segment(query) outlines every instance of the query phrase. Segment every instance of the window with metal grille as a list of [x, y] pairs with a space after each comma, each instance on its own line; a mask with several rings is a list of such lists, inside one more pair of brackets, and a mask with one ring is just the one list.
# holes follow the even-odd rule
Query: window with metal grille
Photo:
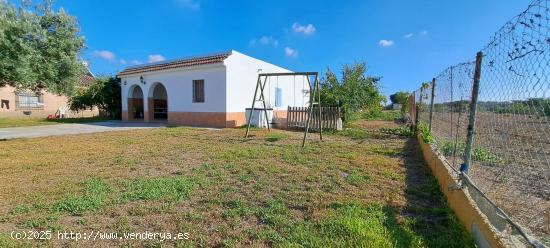
[[16, 108], [27, 108], [40, 109], [44, 107], [43, 100], [42, 96], [34, 93], [26, 92], [17, 93]]
[[205, 97], [204, 80], [193, 80], [193, 102], [203, 102], [205, 101]]

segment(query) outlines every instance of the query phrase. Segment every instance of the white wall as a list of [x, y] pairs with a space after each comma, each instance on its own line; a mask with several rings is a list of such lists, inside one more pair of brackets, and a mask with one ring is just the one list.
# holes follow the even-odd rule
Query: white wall
[[[232, 54], [224, 61], [227, 68], [227, 112], [244, 112], [246, 108], [250, 108], [254, 94], [254, 90], [256, 86], [258, 74], [258, 69], [262, 69], [261, 73], [270, 73], [291, 72], [291, 71], [248, 56], [232, 50]], [[277, 77], [269, 77], [266, 86], [264, 93], [271, 106], [277, 110], [286, 110], [288, 106], [307, 106], [309, 99], [309, 93], [304, 94], [302, 91], [304, 87], [309, 90], [305, 77], [299, 76], [280, 76], [278, 79], [278, 87], [282, 89], [282, 103], [281, 107], [275, 108], [275, 89], [277, 86]], [[257, 102], [257, 107], [261, 103]]]
[[[292, 72], [288, 70], [248, 56], [232, 50], [232, 54], [223, 63], [206, 65], [189, 68], [179, 68], [171, 70], [144, 73], [121, 77], [122, 86], [122, 110], [127, 111], [127, 99], [131, 85], [138, 85], [143, 89], [144, 99], [152, 96], [154, 83], [159, 82], [165, 86], [168, 94], [168, 112], [243, 112], [251, 106], [258, 75], [258, 69], [262, 69], [261, 73]], [[303, 89], [309, 90], [306, 78], [302, 76], [281, 76], [268, 78], [264, 93], [270, 105], [277, 110], [286, 110], [288, 106], [308, 106], [309, 93], [304, 93]], [[192, 80], [205, 79], [205, 103], [192, 103]], [[275, 87], [282, 88], [282, 107], [275, 107]], [[144, 77], [146, 85], [140, 84], [140, 76]], [[147, 101], [144, 101], [144, 109], [148, 110]], [[258, 102], [256, 106], [261, 107]]]
[[[127, 111], [127, 99], [131, 85], [138, 85], [142, 88], [145, 99], [153, 96], [153, 85], [158, 82], [165, 86], [168, 96], [168, 112], [225, 112], [226, 106], [225, 81], [226, 83], [226, 67], [221, 63], [188, 68], [179, 68], [172, 70], [142, 73], [142, 74], [121, 77], [122, 87], [121, 91], [122, 99], [122, 110]], [[193, 103], [192, 94], [192, 80], [204, 79], [205, 85], [205, 103]], [[144, 85], [139, 82], [142, 75], [146, 84]], [[147, 101], [144, 101], [144, 109], [148, 110]], [[123, 84], [126, 80], [126, 85]]]

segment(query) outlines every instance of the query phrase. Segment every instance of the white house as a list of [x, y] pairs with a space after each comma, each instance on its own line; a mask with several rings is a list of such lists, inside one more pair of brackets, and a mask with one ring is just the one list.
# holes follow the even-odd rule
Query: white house
[[[259, 73], [269, 73], [292, 72], [288, 70], [232, 50], [227, 52], [171, 60], [129, 67], [120, 72], [117, 76], [121, 78], [122, 96], [122, 120], [133, 120], [149, 122], [160, 121], [169, 123], [196, 126], [219, 127], [234, 127], [246, 124], [245, 109], [250, 108]], [[308, 105], [309, 97], [309, 89], [306, 78], [301, 76], [281, 76], [279, 77], [269, 77], [266, 84], [265, 95], [268, 104], [274, 111], [274, 118], [279, 119], [283, 124], [286, 120], [286, 111], [288, 106], [296, 106], [303, 107]], [[256, 106], [260, 107], [261, 103], [257, 101]]]

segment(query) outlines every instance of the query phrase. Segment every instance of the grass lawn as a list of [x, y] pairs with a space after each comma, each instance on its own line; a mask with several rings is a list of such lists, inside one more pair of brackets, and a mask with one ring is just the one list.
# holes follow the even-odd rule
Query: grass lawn
[[101, 117], [94, 117], [72, 118], [57, 119], [35, 118], [32, 117], [28, 118], [0, 118], [0, 128], [15, 127], [32, 126], [47, 125], [63, 123], [82, 123], [102, 121], [109, 120], [109, 119]]
[[[245, 139], [243, 129], [208, 130], [181, 127], [11, 140], [0, 142], [0, 247], [26, 245], [76, 245], [88, 247], [122, 246], [233, 247], [238, 246], [273, 247], [473, 247], [473, 241], [447, 206], [435, 179], [424, 163], [415, 140], [390, 132], [371, 131], [377, 126], [364, 124], [340, 134], [326, 134], [323, 142], [314, 141], [307, 146], [304, 153], [300, 152], [301, 132], [252, 130], [253, 137]], [[11, 230], [44, 230], [127, 232], [188, 232], [190, 239], [185, 241], [140, 241], [136, 240], [88, 241], [14, 241], [8, 236]], [[386, 131], [395, 128], [392, 124], [382, 123]], [[311, 134], [312, 140], [317, 140], [316, 134]]]

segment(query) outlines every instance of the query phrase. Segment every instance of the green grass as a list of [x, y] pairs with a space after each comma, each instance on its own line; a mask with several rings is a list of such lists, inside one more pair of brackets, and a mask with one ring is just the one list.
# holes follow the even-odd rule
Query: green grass
[[402, 115], [400, 111], [396, 110], [385, 110], [375, 114], [368, 114], [370, 115], [364, 117], [365, 119], [370, 120], [389, 121], [394, 121], [397, 119], [402, 118]]
[[355, 171], [346, 176], [346, 181], [349, 183], [355, 186], [360, 186], [364, 184], [366, 182], [370, 180], [370, 178], [368, 174], [364, 172], [359, 171]]
[[63, 123], [85, 123], [103, 121], [110, 120], [112, 119], [100, 117], [71, 118], [58, 119], [36, 118], [31, 117], [29, 118], [0, 118], [0, 128], [16, 127], [33, 126], [49, 125]]
[[177, 202], [188, 197], [195, 186], [194, 182], [183, 176], [177, 176], [179, 177], [165, 178], [138, 178], [125, 182], [125, 191], [123, 194], [122, 198], [129, 201], [144, 200], [156, 200], [161, 199], [170, 202]]
[[391, 134], [396, 135], [407, 137], [414, 137], [414, 131], [408, 126], [403, 125], [396, 128], [380, 128], [379, 131], [383, 133]]
[[[267, 230], [252, 232], [252, 236], [260, 237], [268, 240], [268, 243], [276, 247], [414, 247], [468, 247], [473, 245], [470, 238], [461, 236], [460, 233], [465, 231], [457, 223], [453, 223], [457, 226], [449, 235], [438, 236], [432, 234], [429, 240], [415, 231], [419, 226], [427, 225], [431, 228], [436, 227], [429, 224], [420, 223], [411, 218], [398, 219], [398, 209], [378, 203], [362, 204], [355, 202], [332, 203], [322, 219], [304, 220], [294, 220], [292, 216], [292, 210], [281, 201], [271, 200], [258, 209], [256, 214], [262, 223], [268, 226]], [[445, 210], [443, 214], [449, 214]], [[432, 233], [438, 229], [432, 229]], [[450, 237], [455, 234], [459, 236]]]
[[370, 132], [365, 130], [363, 130], [356, 128], [346, 128], [342, 131], [335, 133], [341, 136], [349, 137], [353, 139], [361, 139], [372, 138], [373, 136], [374, 135]]
[[273, 133], [271, 134], [265, 138], [266, 141], [271, 142], [275, 142], [280, 140], [286, 137], [287, 136], [281, 133]]
[[[137, 178], [130, 180], [121, 181], [122, 187], [115, 188], [103, 180], [99, 179], [89, 179], [84, 182], [84, 190], [69, 194], [65, 196], [56, 202], [50, 207], [44, 207], [49, 213], [64, 212], [77, 216], [81, 216], [87, 212], [97, 210], [105, 207], [109, 205], [142, 200], [162, 200], [169, 203], [173, 203], [188, 198], [193, 190], [199, 184], [199, 179], [191, 180], [183, 176], [160, 178]], [[19, 205], [10, 210], [10, 214], [15, 215], [28, 213], [39, 209], [29, 205]]]
[[[169, 247], [240, 247], [244, 246], [263, 247], [472, 247], [471, 238], [456, 220], [419, 152], [410, 147], [413, 140], [403, 136], [363, 130], [357, 127], [345, 135], [326, 133], [322, 143], [312, 137], [303, 151], [300, 146], [302, 132], [254, 130], [252, 138], [242, 138], [244, 129], [209, 130], [176, 127], [168, 129], [138, 130], [75, 136], [60, 136], [32, 139], [10, 140], [0, 143], [0, 170], [9, 172], [9, 176], [0, 181], [0, 201], [7, 207], [0, 214], [0, 228], [82, 231], [96, 230], [123, 231], [190, 232], [191, 240], [182, 242], [166, 241], [162, 244]], [[117, 241], [106, 244], [98, 240], [97, 246], [156, 247], [157, 242]], [[37, 246], [33, 241], [18, 242], [0, 235], [0, 246]]]
[[96, 179], [90, 179], [84, 182], [85, 187], [85, 191], [80, 193], [74, 194], [66, 197], [61, 200], [54, 205], [55, 210], [60, 211], [64, 211], [68, 212], [73, 215], [82, 215], [85, 211], [95, 210], [99, 208], [105, 204], [108, 195], [112, 190], [110, 186], [102, 180]]

